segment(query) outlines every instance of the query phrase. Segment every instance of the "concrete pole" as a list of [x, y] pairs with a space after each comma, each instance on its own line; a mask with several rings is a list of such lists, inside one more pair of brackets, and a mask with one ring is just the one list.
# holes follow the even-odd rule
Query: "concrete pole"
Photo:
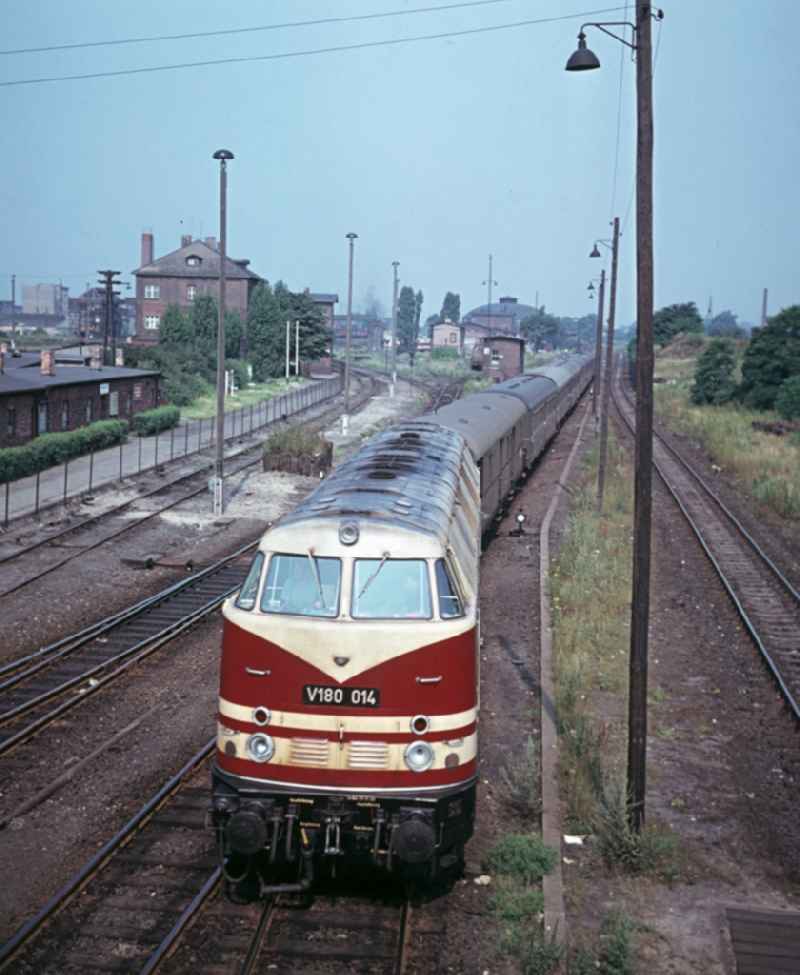
[[342, 417], [342, 433], [346, 434], [348, 430], [349, 420], [350, 390], [351, 344], [352, 320], [352, 297], [353, 275], [354, 241], [359, 236], [351, 231], [346, 236], [349, 242], [348, 291], [346, 333], [345, 371], [344, 396], [344, 411]]
[[220, 161], [220, 240], [219, 253], [220, 259], [217, 349], [217, 387], [215, 465], [213, 511], [216, 516], [224, 512], [224, 494], [223, 490], [224, 466], [225, 346], [226, 265], [226, 225], [227, 181], [226, 163], [228, 159], [234, 159], [233, 154], [227, 150], [218, 150], [212, 157]]
[[399, 280], [398, 273], [399, 261], [393, 261], [393, 290], [392, 313], [391, 344], [392, 368], [392, 372], [390, 388], [390, 396], [392, 399], [395, 395], [397, 378], [396, 355], [396, 342]]
[[[596, 341], [594, 371], [595, 375], [593, 384], [592, 401], [592, 411], [595, 421], [598, 415], [598, 394], [601, 384], [603, 322], [605, 281], [605, 271], [604, 267], [601, 271], [599, 294], [596, 333]], [[538, 291], [537, 293], [537, 311], [538, 309]]]
[[296, 320], [295, 327], [295, 375], [297, 378], [300, 374], [300, 324], [299, 320]]
[[606, 343], [606, 363], [604, 372], [600, 413], [600, 447], [598, 473], [597, 502], [597, 511], [602, 515], [605, 478], [607, 461], [608, 419], [611, 383], [613, 378], [613, 351], [617, 282], [619, 231], [619, 218], [615, 216], [613, 224], [612, 253], [612, 268], [610, 290], [608, 329]]
[[288, 319], [286, 322], [285, 347], [285, 379], [288, 385], [290, 377], [290, 322]]

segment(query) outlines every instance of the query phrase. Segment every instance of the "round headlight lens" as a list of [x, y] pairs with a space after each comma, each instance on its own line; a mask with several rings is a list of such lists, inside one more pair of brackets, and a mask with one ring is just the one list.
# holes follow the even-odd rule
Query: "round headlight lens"
[[246, 746], [248, 755], [255, 761], [261, 763], [267, 762], [273, 757], [275, 750], [274, 741], [271, 736], [262, 733], [258, 733], [249, 737]]
[[407, 746], [404, 753], [404, 760], [407, 766], [410, 770], [418, 773], [423, 772], [429, 769], [433, 763], [434, 759], [434, 752], [431, 746], [427, 742], [421, 741], [415, 741]]

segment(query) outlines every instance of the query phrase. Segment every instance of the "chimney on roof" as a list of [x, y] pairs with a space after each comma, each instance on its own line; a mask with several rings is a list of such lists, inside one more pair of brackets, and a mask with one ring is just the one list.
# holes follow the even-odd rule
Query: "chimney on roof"
[[41, 350], [40, 355], [40, 371], [43, 376], [55, 376], [55, 364], [53, 351], [49, 350]]
[[181, 247], [189, 246], [192, 242], [192, 234], [185, 234], [181, 236]]
[[143, 232], [141, 236], [141, 266], [145, 266], [151, 264], [153, 261], [154, 245], [154, 238], [152, 233]]
[[217, 248], [217, 240], [215, 236], [210, 236], [205, 238], [205, 242], [208, 247], [214, 250], [218, 249]]
[[502, 304], [514, 304], [518, 303], [518, 299], [515, 297], [506, 296], [500, 298], [499, 301]]

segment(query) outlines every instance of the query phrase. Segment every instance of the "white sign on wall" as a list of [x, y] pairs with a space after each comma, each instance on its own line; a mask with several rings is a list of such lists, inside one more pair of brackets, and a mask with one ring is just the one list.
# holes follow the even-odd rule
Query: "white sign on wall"
[[109, 383], [99, 383], [99, 393], [101, 396], [109, 394]]

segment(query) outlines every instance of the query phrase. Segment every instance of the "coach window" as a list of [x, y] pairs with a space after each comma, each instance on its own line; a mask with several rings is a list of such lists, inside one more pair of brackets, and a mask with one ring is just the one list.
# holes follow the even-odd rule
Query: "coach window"
[[315, 617], [332, 618], [338, 615], [341, 573], [341, 561], [336, 558], [317, 557], [310, 552], [306, 554], [272, 554], [261, 599], [260, 607], [262, 612]]
[[256, 603], [257, 594], [264, 562], [264, 556], [262, 552], [257, 552], [254, 558], [246, 578], [239, 593], [235, 603], [236, 607], [243, 610], [249, 611], [253, 609]]
[[423, 560], [391, 560], [387, 555], [380, 559], [360, 559], [355, 562], [353, 585], [352, 617], [364, 619], [428, 619], [432, 618], [431, 597], [427, 562]]
[[436, 580], [438, 595], [439, 616], [443, 619], [452, 619], [463, 615], [462, 602], [444, 560], [439, 558], [436, 563]]

